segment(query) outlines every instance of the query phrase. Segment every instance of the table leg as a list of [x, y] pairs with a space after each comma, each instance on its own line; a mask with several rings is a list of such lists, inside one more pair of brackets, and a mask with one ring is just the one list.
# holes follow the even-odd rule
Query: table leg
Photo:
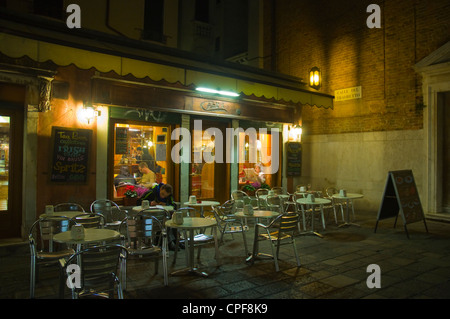
[[[187, 274], [188, 275], [198, 275], [204, 277], [208, 277], [208, 273], [200, 271], [195, 267], [194, 262], [195, 249], [194, 240], [194, 229], [190, 229], [189, 232], [189, 240], [185, 241], [185, 245], [188, 245], [188, 247], [185, 246], [187, 251], [188, 251], [188, 262], [187, 266], [189, 267], [183, 269], [172, 272], [171, 275]], [[216, 250], [216, 257], [218, 254], [218, 249], [217, 234], [215, 231], [215, 237], [214, 235], [215, 240]]]
[[[351, 225], [355, 226], [360, 227], [360, 225], [355, 223], [350, 222], [349, 213], [349, 207], [350, 199], [347, 199], [346, 202], [346, 221], [342, 224], [337, 227], [351, 226]], [[352, 208], [353, 210], [353, 206], [352, 204]]]
[[311, 220], [311, 231], [306, 232], [306, 225], [305, 214], [304, 205], [301, 205], [302, 209], [302, 211], [304, 227], [305, 232], [300, 234], [303, 235], [307, 235], [311, 234], [317, 236], [321, 238], [324, 236], [319, 233], [314, 231], [314, 219], [315, 209], [315, 205], [311, 205], [311, 215], [312, 213]]
[[260, 256], [263, 256], [273, 258], [273, 256], [268, 254], [260, 253], [259, 252], [259, 243], [258, 239], [259, 235], [259, 230], [257, 225], [259, 221], [259, 219], [257, 218], [255, 218], [255, 230], [254, 239], [253, 252], [248, 258], [247, 256], [246, 262], [250, 262], [253, 263], [256, 258]]

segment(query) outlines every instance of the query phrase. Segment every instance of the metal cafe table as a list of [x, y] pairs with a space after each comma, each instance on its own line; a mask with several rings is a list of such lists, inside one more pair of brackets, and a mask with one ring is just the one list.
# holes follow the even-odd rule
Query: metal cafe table
[[260, 218], [268, 219], [273, 218], [275, 218], [280, 215], [280, 213], [275, 211], [265, 210], [255, 210], [254, 209], [253, 214], [246, 214], [245, 215], [243, 211], [236, 212], [234, 215], [239, 218], [254, 218], [255, 220], [255, 227], [254, 240], [253, 251], [251, 255], [245, 260], [248, 262], [252, 262], [259, 256], [268, 256], [272, 257], [272, 256], [265, 254], [259, 253], [259, 247], [258, 243], [259, 229], [256, 224], [258, 223]]
[[320, 206], [320, 210], [322, 218], [323, 229], [325, 229], [325, 222], [324, 218], [323, 205], [326, 204], [330, 204], [331, 202], [330, 200], [322, 198], [315, 198], [314, 202], [310, 200], [307, 198], [300, 198], [296, 200], [296, 202], [301, 205], [302, 210], [302, 214], [304, 229], [306, 229], [305, 210], [304, 206], [307, 205], [307, 206], [311, 206], [312, 213], [311, 224], [311, 229], [310, 233], [322, 238], [324, 236], [319, 233], [314, 231], [314, 220], [315, 208], [316, 206]]
[[117, 239], [120, 238], [120, 233], [114, 230], [108, 229], [89, 228], [85, 228], [84, 233], [85, 234], [84, 238], [80, 240], [76, 240], [71, 237], [71, 231], [62, 232], [54, 235], [52, 239], [56, 242], [76, 245], [76, 250], [78, 253], [81, 249], [81, 246], [85, 244], [89, 244]]
[[189, 231], [189, 240], [185, 241], [187, 245], [188, 259], [188, 263], [187, 268], [173, 272], [172, 271], [171, 275], [176, 275], [183, 272], [189, 274], [200, 275], [204, 277], [209, 275], [205, 272], [198, 271], [198, 269], [194, 264], [194, 231], [197, 229], [202, 229], [212, 227], [215, 245], [216, 260], [218, 260], [219, 256], [217, 234], [217, 224], [216, 220], [208, 218], [196, 217], [183, 217], [183, 224], [180, 225], [173, 222], [173, 219], [166, 221], [165, 226], [169, 228], [175, 228], [181, 230], [185, 230]]
[[335, 199], [341, 200], [345, 200], [346, 202], [346, 221], [342, 224], [337, 227], [349, 226], [352, 225], [360, 227], [360, 225], [355, 223], [350, 222], [349, 215], [349, 205], [351, 201], [352, 206], [352, 210], [354, 215], [353, 201], [354, 199], [358, 199], [364, 197], [364, 195], [363, 194], [353, 193], [348, 193], [344, 196], [342, 196], [338, 193], [331, 196]]
[[216, 201], [210, 201], [204, 200], [206, 201], [195, 202], [197, 203], [186, 202], [182, 203], [186, 206], [192, 207], [197, 208], [195, 207], [200, 207], [201, 218], [202, 217], [204, 217], [204, 207], [221, 205], [220, 204], [220, 203]]

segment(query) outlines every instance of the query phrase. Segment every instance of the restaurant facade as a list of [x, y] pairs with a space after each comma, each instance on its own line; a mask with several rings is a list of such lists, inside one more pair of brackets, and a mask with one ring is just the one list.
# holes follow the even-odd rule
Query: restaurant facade
[[221, 62], [154, 44], [90, 29], [70, 29], [65, 22], [25, 13], [2, 6], [0, 10], [0, 101], [2, 125], [3, 203], [0, 225], [2, 238], [25, 237], [29, 227], [44, 210], [45, 205], [66, 202], [77, 202], [87, 209], [95, 199], [109, 198], [123, 205], [123, 191], [114, 185], [114, 178], [125, 165], [133, 177], [137, 177], [139, 159], [145, 154], [150, 157], [156, 172], [157, 182], [173, 184], [175, 201], [186, 202], [191, 194], [199, 199], [213, 199], [222, 202], [230, 198], [231, 193], [246, 184], [246, 171], [253, 169], [254, 163], [260, 163], [269, 186], [282, 186], [292, 191], [300, 182], [302, 162], [288, 163], [285, 156], [289, 142], [299, 145], [300, 137], [295, 130], [302, 122], [302, 106], [333, 108], [333, 96], [312, 89], [298, 77], [287, 76], [229, 62]]

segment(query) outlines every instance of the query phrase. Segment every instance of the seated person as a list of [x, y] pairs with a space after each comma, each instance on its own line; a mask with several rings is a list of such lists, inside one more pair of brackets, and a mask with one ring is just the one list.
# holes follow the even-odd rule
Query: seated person
[[[172, 193], [173, 193], [173, 189], [171, 185], [161, 183], [154, 186], [140, 198], [139, 198], [136, 205], [142, 205], [142, 200], [148, 200], [151, 206], [161, 205], [164, 206], [173, 206], [176, 210], [176, 205]], [[170, 250], [174, 250], [176, 244], [177, 232], [176, 228], [172, 228], [168, 231], [169, 247]], [[180, 242], [180, 248], [184, 247]]]
[[264, 174], [261, 169], [261, 165], [260, 163], [256, 163], [254, 166], [254, 169], [252, 170], [247, 171], [246, 178], [246, 179], [252, 183], [254, 183], [256, 182], [261, 184], [265, 182], [265, 179]]
[[148, 188], [151, 188], [156, 181], [156, 174], [152, 171], [149, 168], [146, 162], [141, 162], [138, 167], [139, 171], [143, 174], [140, 183], [140, 185]]
[[128, 166], [122, 166], [121, 165], [119, 174], [114, 178], [114, 184], [116, 187], [121, 184], [126, 183], [134, 185], [136, 184], [136, 180], [135, 179], [129, 171], [129, 170]]
[[171, 185], [167, 184], [160, 183], [152, 187], [138, 199], [138, 205], [141, 205], [142, 200], [148, 200], [151, 206], [159, 205], [168, 206], [172, 206], [176, 209], [172, 193], [173, 190]]

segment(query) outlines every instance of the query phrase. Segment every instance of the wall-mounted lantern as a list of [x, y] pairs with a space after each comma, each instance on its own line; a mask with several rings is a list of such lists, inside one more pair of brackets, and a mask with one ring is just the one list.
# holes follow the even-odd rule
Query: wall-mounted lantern
[[79, 114], [79, 118], [81, 121], [85, 121], [88, 124], [97, 117], [101, 115], [101, 111], [99, 110], [95, 107], [87, 103], [84, 103], [82, 108], [81, 109]]
[[320, 89], [322, 80], [321, 72], [319, 68], [317, 67], [313, 67], [310, 71], [309, 75], [310, 81], [309, 80], [310, 87], [317, 89], [317, 90]]
[[289, 140], [292, 141], [297, 142], [301, 142], [302, 128], [300, 125], [294, 125], [289, 127]]

